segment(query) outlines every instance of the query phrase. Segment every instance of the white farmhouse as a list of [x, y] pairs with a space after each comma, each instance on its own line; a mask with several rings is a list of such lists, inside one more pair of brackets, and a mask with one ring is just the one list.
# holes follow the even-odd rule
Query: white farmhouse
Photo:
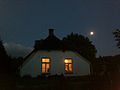
[[26, 75], [29, 75], [33, 77], [36, 77], [40, 75], [59, 75], [63, 74], [65, 76], [77, 76], [90, 75], [90, 65], [91, 65], [89, 61], [76, 52], [74, 52], [70, 50], [63, 50], [62, 47], [64, 47], [61, 41], [54, 35], [54, 31], [53, 29], [49, 29], [49, 34], [47, 38], [43, 40], [37, 40], [35, 43], [35, 48], [25, 59], [24, 63], [21, 65], [20, 70], [20, 76], [22, 77]]

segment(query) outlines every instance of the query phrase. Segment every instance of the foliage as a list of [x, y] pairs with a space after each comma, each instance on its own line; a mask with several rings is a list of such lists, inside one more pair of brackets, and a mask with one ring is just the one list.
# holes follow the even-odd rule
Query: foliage
[[17, 72], [15, 71], [19, 68], [17, 67], [21, 65], [20, 64], [23, 62], [23, 58], [19, 57], [17, 58], [13, 58], [10, 56], [8, 56], [6, 51], [3, 45], [2, 40], [0, 40], [0, 73], [8, 73], [6, 74], [12, 73], [10, 74]]
[[114, 37], [116, 42], [117, 42], [117, 47], [120, 48], [120, 30], [119, 29], [115, 29], [117, 30], [113, 32]]
[[96, 49], [95, 47], [89, 39], [89, 38], [83, 36], [75, 33], [71, 33], [70, 35], [66, 35], [68, 36], [63, 38], [63, 43], [65, 47], [63, 47], [69, 50], [72, 50], [77, 52], [86, 58], [91, 61], [94, 60], [94, 59], [96, 55], [97, 50]]
[[16, 58], [14, 57], [15, 58], [9, 57], [11, 70], [13, 72], [17, 72], [18, 71], [18, 67], [24, 62], [24, 59], [21, 57]]
[[7, 72], [9, 68], [9, 61], [8, 56], [3, 45], [2, 40], [0, 40], [0, 72], [3, 72], [1, 73], [6, 72]]
[[8, 57], [4, 47], [1, 39], [0, 41], [0, 57], [1, 59], [6, 58]]

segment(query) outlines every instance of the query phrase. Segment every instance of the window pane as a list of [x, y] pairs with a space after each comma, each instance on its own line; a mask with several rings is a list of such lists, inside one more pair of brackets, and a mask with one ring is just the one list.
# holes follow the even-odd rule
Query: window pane
[[72, 72], [72, 64], [69, 64], [69, 71]]
[[42, 73], [45, 73], [45, 64], [42, 64]]
[[68, 72], [69, 71], [68, 66], [68, 64], [65, 64], [65, 71]]
[[66, 59], [64, 60], [65, 64], [65, 72], [68, 73], [68, 74], [73, 72], [72, 61], [72, 59]]
[[50, 68], [50, 64], [46, 64], [46, 72], [49, 72]]
[[42, 58], [42, 63], [41, 61], [42, 65], [41, 67], [42, 69], [42, 73], [49, 73], [50, 69], [50, 59], [48, 58]]
[[49, 64], [46, 64], [46, 65], [47, 70], [50, 66]]

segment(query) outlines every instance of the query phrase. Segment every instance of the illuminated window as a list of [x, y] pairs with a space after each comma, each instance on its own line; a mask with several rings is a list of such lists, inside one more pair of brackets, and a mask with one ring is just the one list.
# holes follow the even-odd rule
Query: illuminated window
[[41, 69], [42, 67], [42, 73], [44, 74], [45, 73], [49, 73], [50, 71], [50, 59], [48, 58], [42, 58], [41, 63], [42, 61]]
[[73, 71], [72, 59], [66, 59], [64, 60], [65, 66], [65, 70], [66, 74], [72, 73]]

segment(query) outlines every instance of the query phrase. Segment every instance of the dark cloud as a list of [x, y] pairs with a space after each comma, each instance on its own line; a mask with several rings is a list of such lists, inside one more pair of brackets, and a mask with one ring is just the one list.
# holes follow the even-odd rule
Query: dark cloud
[[4, 43], [4, 46], [8, 54], [9, 55], [13, 57], [24, 57], [29, 54], [32, 50], [34, 48], [28, 47], [26, 47], [20, 44], [12, 43]]

